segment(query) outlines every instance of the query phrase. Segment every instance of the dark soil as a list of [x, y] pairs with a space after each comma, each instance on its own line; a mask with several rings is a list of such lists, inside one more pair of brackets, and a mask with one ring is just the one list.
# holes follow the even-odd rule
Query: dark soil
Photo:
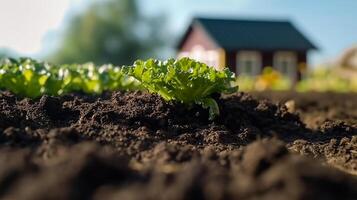
[[[314, 92], [306, 93], [284, 92], [261, 92], [253, 94], [254, 97], [262, 100], [268, 99], [276, 103], [285, 104], [292, 107], [291, 109], [298, 115], [307, 127], [315, 131], [319, 131], [324, 133], [325, 136], [335, 132], [335, 134], [329, 142], [314, 142], [303, 140], [298, 140], [288, 145], [290, 149], [301, 154], [324, 159], [329, 164], [353, 174], [357, 176], [357, 140], [356, 136], [357, 124], [357, 93], [322, 93]], [[345, 133], [351, 133], [352, 137], [348, 137]], [[338, 140], [341, 136], [346, 138]]]
[[[314, 126], [306, 122], [310, 112], [312, 117], [321, 110], [319, 102], [305, 110], [297, 102], [296, 109], [286, 108], [282, 103], [274, 104], [267, 100], [255, 100], [252, 96], [241, 93], [218, 99], [220, 107], [221, 115], [214, 121], [208, 121], [208, 112], [196, 106], [189, 110], [182, 105], [164, 102], [159, 96], [139, 92], [129, 93], [120, 92], [106, 93], [98, 97], [76, 94], [59, 97], [44, 96], [37, 100], [23, 99], [3, 91], [0, 95], [0, 198], [5, 199], [181, 199], [357, 199], [357, 151], [357, 128], [356, 115], [357, 103], [344, 103], [353, 100], [343, 97], [334, 104], [326, 105], [327, 109], [334, 108], [346, 113], [319, 122]], [[349, 111], [345, 110], [345, 105], [349, 105]], [[302, 110], [305, 115], [297, 114]], [[299, 99], [298, 95], [290, 98]]]
[[357, 93], [324, 93], [312, 92], [306, 93], [284, 92], [261, 92], [252, 94], [259, 99], [269, 99], [274, 102], [278, 102], [283, 103], [292, 99], [295, 103], [296, 110], [299, 114], [304, 122], [310, 127], [315, 129], [322, 125], [326, 121], [331, 120], [338, 121], [343, 121], [348, 124], [353, 126], [357, 126]]

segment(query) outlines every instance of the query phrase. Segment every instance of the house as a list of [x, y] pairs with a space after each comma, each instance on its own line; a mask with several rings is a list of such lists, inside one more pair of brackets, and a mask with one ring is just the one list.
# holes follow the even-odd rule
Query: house
[[245, 75], [254, 76], [259, 75], [264, 67], [271, 66], [282, 73], [284, 75], [289, 77], [295, 81], [301, 78], [301, 74], [306, 68], [308, 60], [307, 55], [310, 50], [317, 49], [315, 45], [306, 38], [293, 24], [288, 21], [241, 20], [231, 19], [194, 18], [177, 47], [178, 53], [178, 57], [190, 57], [201, 61], [218, 69], [222, 69], [224, 66], [228, 66], [232, 71], [239, 75]]
[[357, 45], [355, 45], [343, 51], [342, 53], [336, 61], [336, 62], [333, 63], [334, 67], [333, 68], [335, 74], [343, 78], [353, 80], [357, 80]]
[[357, 45], [354, 45], [354, 46], [345, 50], [337, 61], [337, 63], [336, 64], [341, 67], [350, 69], [356, 71], [357, 71]]

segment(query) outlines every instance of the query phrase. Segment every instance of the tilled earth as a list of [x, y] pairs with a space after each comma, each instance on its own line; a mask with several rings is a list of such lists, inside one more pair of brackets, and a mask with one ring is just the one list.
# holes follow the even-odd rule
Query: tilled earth
[[[164, 102], [159, 96], [138, 92], [122, 92], [106, 93], [100, 96], [92, 96], [77, 94], [55, 97], [44, 96], [37, 100], [17, 97], [7, 92], [0, 92], [0, 199], [148, 199], [327, 199], [357, 199], [357, 95], [319, 94], [253, 94], [260, 99], [269, 98], [274, 101], [258, 100], [247, 94], [239, 93], [221, 98], [217, 98], [221, 113], [215, 121], [208, 121], [208, 112], [196, 106], [188, 110], [183, 105]], [[289, 103], [283, 104], [289, 99], [295, 99]]]

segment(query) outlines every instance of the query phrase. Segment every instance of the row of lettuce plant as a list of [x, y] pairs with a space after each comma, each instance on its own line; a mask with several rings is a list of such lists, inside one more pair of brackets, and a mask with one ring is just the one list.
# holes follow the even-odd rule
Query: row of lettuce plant
[[54, 65], [44, 62], [39, 62], [35, 60], [27, 58], [13, 59], [6, 58], [0, 61], [0, 88], [8, 90], [18, 95], [32, 98], [36, 98], [44, 94], [53, 95], [59, 95], [71, 92], [80, 91], [88, 93], [100, 93], [106, 90], [111, 90], [122, 89], [126, 90], [131, 89], [136, 89], [140, 84], [132, 78], [124, 75], [119, 67], [116, 67], [112, 65], [105, 65], [97, 67], [91, 63], [79, 65], [75, 64], [71, 65]]
[[237, 91], [237, 87], [233, 86], [232, 83], [235, 79], [235, 75], [227, 69], [222, 71], [218, 71], [204, 64], [188, 58], [183, 58], [179, 60], [170, 59], [165, 61], [161, 61], [152, 59], [145, 61], [138, 60], [131, 66], [125, 66], [121, 67], [110, 65], [96, 66], [91, 63], [79, 65], [78, 64], [66, 65], [55, 65], [44, 62], [39, 62], [30, 58], [11, 59], [7, 58], [0, 61], [0, 89], [8, 90], [18, 95], [32, 98], [36, 98], [44, 94], [51, 95], [61, 95], [67, 93], [80, 91], [91, 94], [98, 94], [104, 91], [123, 90], [145, 90], [159, 95], [164, 99], [168, 101], [174, 101], [182, 103], [191, 108], [193, 104], [197, 104], [209, 109], [210, 119], [212, 119], [219, 114], [217, 102], [211, 97], [215, 93], [231, 93]]

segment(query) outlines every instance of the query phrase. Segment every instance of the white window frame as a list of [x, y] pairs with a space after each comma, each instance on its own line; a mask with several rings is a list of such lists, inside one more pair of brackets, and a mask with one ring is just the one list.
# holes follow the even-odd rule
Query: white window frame
[[[258, 51], [239, 51], [236, 55], [236, 71], [238, 75], [256, 76], [260, 74], [262, 69], [262, 56], [260, 52]], [[250, 73], [247, 73], [245, 69], [246, 67], [245, 63], [250, 62], [252, 63], [252, 68], [250, 71]]]
[[[281, 74], [294, 80], [296, 80], [297, 76], [297, 56], [295, 52], [289, 51], [278, 51], [276, 52], [275, 52], [273, 61], [274, 63], [274, 68], [281, 73]], [[284, 63], [288, 66], [283, 66], [283, 64]]]

